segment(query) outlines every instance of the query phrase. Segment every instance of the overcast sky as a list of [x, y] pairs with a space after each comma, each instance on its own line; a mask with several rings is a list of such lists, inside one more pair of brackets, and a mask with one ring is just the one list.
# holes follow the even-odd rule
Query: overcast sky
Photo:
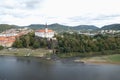
[[55, 23], [59, 23], [61, 24], [73, 26], [80, 25], [95, 25], [99, 27], [102, 27], [100, 26], [116, 23], [120, 23], [120, 0], [0, 0], [0, 24], [11, 24], [23, 26], [25, 25], [36, 24], [45, 24], [46, 22], [49, 24]]

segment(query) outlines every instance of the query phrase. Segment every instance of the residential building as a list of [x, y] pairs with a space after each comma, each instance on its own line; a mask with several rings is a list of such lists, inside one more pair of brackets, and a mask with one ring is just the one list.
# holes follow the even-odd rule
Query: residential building
[[31, 29], [21, 28], [17, 28], [19, 29], [10, 29], [5, 31], [1, 33], [0, 34], [0, 45], [1, 45], [5, 47], [11, 47], [15, 41], [17, 37], [19, 37], [28, 33], [31, 32]]

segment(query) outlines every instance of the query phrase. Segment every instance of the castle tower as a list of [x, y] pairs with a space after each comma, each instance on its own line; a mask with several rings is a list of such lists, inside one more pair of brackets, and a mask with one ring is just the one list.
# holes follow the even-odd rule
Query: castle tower
[[48, 27], [46, 22], [45, 29], [45, 36], [47, 39], [48, 33]]
[[48, 27], [46, 22], [45, 32], [47, 33], [48, 31]]

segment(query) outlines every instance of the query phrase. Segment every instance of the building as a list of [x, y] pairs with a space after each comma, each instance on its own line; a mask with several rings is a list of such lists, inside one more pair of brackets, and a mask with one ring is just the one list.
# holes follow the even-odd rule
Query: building
[[14, 36], [10, 36], [8, 37], [4, 36], [0, 36], [0, 45], [4, 46], [5, 47], [11, 47], [14, 42], [16, 39], [16, 37]]
[[35, 32], [35, 36], [37, 36], [43, 38], [53, 38], [55, 33], [53, 30], [47, 28], [47, 24], [45, 29], [36, 30]]
[[120, 31], [120, 30], [101, 30], [100, 33], [103, 34], [112, 34], [119, 33]]
[[1, 33], [0, 34], [0, 45], [6, 47], [11, 47], [15, 41], [17, 37], [19, 37], [23, 35], [27, 34], [33, 30], [24, 28], [23, 29], [19, 28], [21, 29], [10, 29], [5, 31]]

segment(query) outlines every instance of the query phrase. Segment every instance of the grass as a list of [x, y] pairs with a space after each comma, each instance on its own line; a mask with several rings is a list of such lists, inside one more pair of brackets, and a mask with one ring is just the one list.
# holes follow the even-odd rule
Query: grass
[[100, 56], [90, 57], [86, 57], [79, 60], [87, 63], [109, 63], [116, 64], [120, 64], [120, 54], [114, 54], [112, 55], [106, 55]]
[[38, 57], [42, 57], [49, 53], [51, 53], [51, 50], [41, 48], [37, 49], [31, 49], [25, 48], [22, 48], [18, 49], [6, 49], [0, 50], [0, 55], [4, 55], [13, 56], [31, 56]]
[[[120, 54], [116, 54], [117, 53], [120, 53], [120, 50], [116, 50], [118, 51], [107, 51], [103, 53], [108, 53], [108, 55], [103, 55], [92, 57], [89, 55], [85, 55], [81, 53], [80, 55], [80, 53], [76, 53], [62, 54], [58, 54], [58, 56], [62, 58], [71, 57], [81, 57], [80, 61], [81, 60], [87, 62], [91, 62], [95, 63], [93, 62], [100, 63], [119, 63], [120, 65]], [[37, 49], [31, 49], [25, 48], [22, 48], [18, 49], [6, 49], [0, 50], [0, 55], [16, 56], [28, 56], [41, 57], [48, 56], [49, 57], [52, 52], [52, 50], [45, 49], [41, 48]], [[109, 52], [111, 54], [111, 52], [113, 55], [109, 55]], [[114, 55], [113, 53], [115, 53]], [[88, 56], [90, 57], [87, 57]]]
[[107, 59], [112, 62], [120, 62], [120, 54], [114, 54], [116, 55], [111, 55], [107, 56]]

